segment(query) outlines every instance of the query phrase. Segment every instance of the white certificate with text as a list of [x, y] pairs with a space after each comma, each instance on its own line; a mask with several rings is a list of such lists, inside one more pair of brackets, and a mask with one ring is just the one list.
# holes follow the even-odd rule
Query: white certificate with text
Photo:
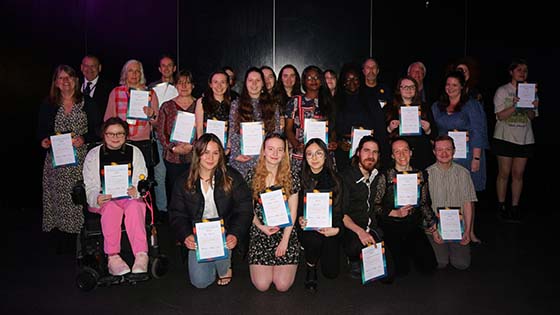
[[170, 137], [170, 141], [173, 142], [191, 143], [194, 139], [195, 131], [195, 115], [192, 113], [179, 111], [173, 128]]
[[519, 99], [519, 100], [516, 105], [517, 108], [527, 108], [531, 109], [535, 106], [531, 103], [535, 100], [536, 90], [536, 84], [532, 83], [519, 83], [517, 87], [517, 95]]
[[159, 102], [159, 106], [161, 107], [161, 105], [165, 102], [170, 100], [178, 96], [178, 92], [175, 86], [167, 82], [163, 82], [158, 84], [152, 88], [156, 94]]
[[440, 235], [444, 241], [457, 241], [461, 240], [463, 235], [459, 208], [448, 208], [446, 209], [438, 209], [439, 214], [440, 226]]
[[208, 119], [206, 122], [206, 128], [205, 133], [211, 133], [215, 135], [219, 138], [222, 143], [224, 148], [226, 148], [227, 143], [226, 142], [227, 139], [226, 134], [226, 121]]
[[400, 106], [400, 114], [399, 135], [420, 135], [420, 126], [419, 106]]
[[282, 189], [278, 189], [270, 192], [262, 193], [261, 192], [260, 196], [262, 203], [264, 223], [268, 226], [274, 226], [283, 227], [292, 225], [291, 217], [287, 205]]
[[128, 173], [129, 169], [127, 164], [121, 164], [117, 165], [104, 165], [103, 188], [103, 194], [111, 194], [113, 199], [117, 198], [128, 197], [127, 191], [130, 185], [130, 179]]
[[351, 145], [350, 156], [351, 158], [355, 153], [355, 151], [357, 148], [361, 139], [365, 136], [371, 135], [373, 131], [370, 129], [365, 129], [353, 128], [352, 131]]
[[465, 131], [449, 131], [447, 135], [453, 138], [455, 146], [455, 153], [453, 157], [455, 159], [466, 159], [467, 157], [468, 150], [467, 141], [467, 132]]
[[332, 217], [331, 196], [330, 192], [307, 192], [305, 196], [304, 211], [304, 217], [307, 221], [306, 225], [305, 230], [314, 230], [328, 227], [332, 227]]
[[366, 247], [362, 249], [362, 283], [368, 282], [372, 280], [380, 278], [386, 275], [386, 270], [384, 254], [383, 250], [383, 246], [380, 241], [376, 246], [371, 245]]
[[407, 174], [397, 174], [397, 180], [395, 192], [396, 198], [395, 202], [396, 202], [395, 206], [417, 205], [418, 201], [418, 173], [409, 173]]
[[310, 140], [314, 138], [320, 138], [324, 143], [328, 144], [327, 133], [327, 122], [319, 120], [311, 119], [304, 119], [304, 142], [305, 144]]
[[50, 137], [52, 153], [53, 166], [56, 167], [66, 165], [75, 165], [77, 162], [74, 148], [72, 144], [72, 138], [71, 133], [64, 133], [66, 134], [55, 135]]
[[195, 223], [196, 239], [197, 249], [196, 247], [198, 261], [210, 260], [227, 257], [227, 250], [225, 247], [224, 234], [222, 228], [221, 221], [219, 220]]
[[149, 99], [150, 93], [149, 91], [129, 89], [129, 99], [127, 115], [127, 119], [149, 120], [147, 116], [144, 112], [144, 107], [149, 107]]
[[241, 149], [242, 155], [253, 156], [260, 155], [260, 152], [263, 141], [263, 122], [243, 122], [240, 129], [241, 131]]

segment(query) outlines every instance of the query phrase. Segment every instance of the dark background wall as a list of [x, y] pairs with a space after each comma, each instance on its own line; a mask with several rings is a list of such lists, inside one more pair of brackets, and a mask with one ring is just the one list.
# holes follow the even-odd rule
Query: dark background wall
[[[78, 70], [82, 56], [87, 53], [98, 54], [103, 64], [102, 74], [117, 84], [122, 65], [129, 59], [137, 59], [143, 62], [148, 81], [157, 80], [158, 57], [164, 52], [177, 56], [179, 67], [193, 71], [197, 85], [196, 94], [202, 92], [209, 73], [228, 64], [237, 71], [240, 89], [245, 70], [250, 66], [272, 65], [277, 72], [285, 63], [293, 63], [300, 71], [309, 64], [338, 70], [347, 61], [360, 62], [371, 54], [380, 62], [382, 79], [392, 87], [397, 78], [405, 73], [408, 64], [421, 59], [428, 67], [427, 82], [435, 94], [440, 91], [442, 74], [449, 61], [467, 55], [475, 57], [481, 64], [481, 86], [489, 119], [492, 124], [492, 99], [495, 89], [508, 80], [507, 66], [513, 57], [523, 57], [529, 61], [530, 81], [538, 82], [541, 102], [540, 117], [535, 123], [538, 145], [537, 157], [530, 162], [527, 175], [529, 183], [536, 183], [537, 175], [545, 171], [542, 150], [558, 143], [549, 122], [558, 112], [551, 94], [558, 81], [553, 73], [560, 50], [555, 34], [546, 39], [551, 30], [548, 25], [554, 24], [552, 5], [531, 3], [520, 6], [505, 2], [492, 3], [475, 1], [363, 1], [358, 0], [334, 1], [305, 0], [192, 1], [170, 0], [151, 1], [99, 0], [6, 0], [0, 5], [3, 46], [0, 67], [0, 84], [3, 93], [2, 120], [3, 139], [2, 154], [3, 177], [0, 204], [2, 208], [28, 208], [40, 206], [42, 165], [44, 153], [35, 137], [38, 105], [48, 93], [53, 69], [60, 63], [69, 64]], [[528, 188], [550, 193], [557, 184], [546, 181], [538, 186], [532, 185]], [[492, 188], [494, 179], [489, 175], [488, 187]], [[370, 42], [370, 16], [372, 25]]]

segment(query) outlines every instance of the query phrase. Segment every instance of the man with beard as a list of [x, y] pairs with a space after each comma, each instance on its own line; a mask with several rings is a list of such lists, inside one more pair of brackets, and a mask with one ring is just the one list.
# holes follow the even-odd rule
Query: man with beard
[[[374, 213], [374, 203], [376, 192], [375, 187], [377, 186], [379, 161], [380, 154], [378, 141], [372, 136], [366, 136], [361, 139], [351, 162], [351, 166], [345, 169], [342, 174], [343, 184], [343, 222], [345, 227], [348, 231], [344, 235], [343, 244], [350, 263], [351, 277], [359, 280], [361, 276], [360, 263], [360, 256], [362, 248], [382, 241], [382, 233], [377, 224], [376, 213]], [[391, 254], [386, 249], [385, 253], [387, 265], [387, 276], [384, 282], [391, 282], [393, 273], [393, 264]]]

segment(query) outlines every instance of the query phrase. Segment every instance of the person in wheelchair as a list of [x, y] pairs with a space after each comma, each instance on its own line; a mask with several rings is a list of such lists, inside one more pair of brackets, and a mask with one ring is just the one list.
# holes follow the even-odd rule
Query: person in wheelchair
[[[135, 259], [132, 269], [132, 273], [147, 273], [149, 260], [148, 253], [148, 247], [145, 224], [146, 206], [137, 189], [139, 180], [146, 177], [147, 170], [142, 153], [137, 147], [125, 143], [129, 131], [127, 122], [117, 117], [111, 117], [103, 124], [102, 129], [103, 143], [90, 150], [85, 159], [83, 171], [83, 175], [87, 201], [90, 212], [101, 214], [101, 227], [104, 240], [104, 251], [108, 256], [108, 272], [114, 276], [121, 276], [131, 272], [130, 268], [120, 255], [121, 245], [121, 225], [124, 217], [124, 223]], [[116, 198], [109, 194], [104, 193], [105, 171], [109, 165], [128, 165], [129, 186], [124, 197]]]

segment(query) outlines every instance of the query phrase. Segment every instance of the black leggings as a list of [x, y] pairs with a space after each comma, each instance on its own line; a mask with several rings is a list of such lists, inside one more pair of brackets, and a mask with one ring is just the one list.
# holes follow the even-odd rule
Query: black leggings
[[327, 237], [315, 231], [303, 231], [301, 234], [301, 240], [304, 250], [306, 261], [308, 265], [316, 265], [320, 261], [322, 274], [327, 278], [332, 279], [338, 276], [340, 269], [340, 236], [338, 235], [330, 237]]

